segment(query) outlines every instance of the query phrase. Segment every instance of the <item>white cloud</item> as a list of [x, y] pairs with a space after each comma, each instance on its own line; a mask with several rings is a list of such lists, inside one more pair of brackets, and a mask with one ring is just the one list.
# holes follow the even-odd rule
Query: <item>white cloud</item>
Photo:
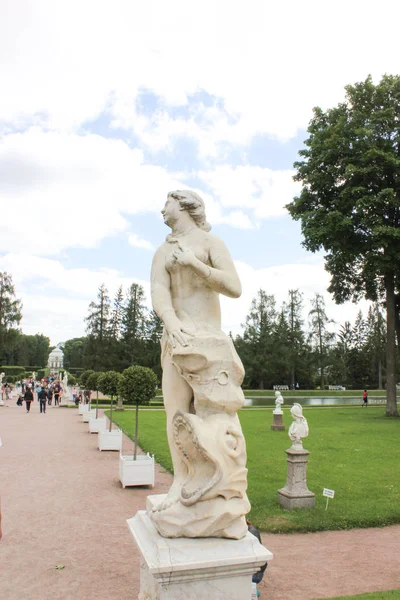
[[79, 136], [75, 134], [52, 132], [45, 133], [37, 129], [31, 129], [24, 133], [4, 136], [0, 143], [0, 213], [3, 217], [1, 223], [0, 252], [26, 252], [48, 256], [55, 255], [70, 247], [81, 248], [96, 247], [106, 236], [113, 236], [128, 229], [129, 225], [126, 215], [147, 211], [160, 211], [169, 190], [182, 187], [182, 183], [177, 180], [163, 168], [143, 164], [142, 153], [132, 149], [124, 142], [95, 135]]
[[[387, 35], [387, 14], [394, 23], [400, 17], [400, 6], [390, 0], [381, 0], [379, 9], [360, 0], [321, 4], [319, 0], [268, 2], [261, 0], [248, 0], [245, 5], [237, 0], [204, 1], [197, 5], [179, 0], [133, 3], [129, 0], [42, 1], [38, 3], [22, 0], [0, 6], [0, 53], [8, 59], [0, 65], [0, 79], [7, 92], [0, 97], [0, 119], [10, 124], [20, 124], [32, 120], [57, 130], [74, 130], [87, 120], [94, 119], [107, 107], [120, 125], [132, 129], [149, 145], [165, 148], [176, 133], [187, 133], [198, 140], [202, 154], [214, 154], [220, 141], [236, 145], [246, 144], [255, 133], [265, 133], [283, 140], [292, 136], [309, 121], [313, 105], [331, 106], [343, 98], [343, 85], [364, 79], [370, 72], [376, 77], [398, 70], [397, 37]], [[198, 108], [203, 114], [200, 126], [193, 117], [185, 121], [160, 113], [149, 119], [137, 117], [134, 104], [140, 89], [148, 89], [162, 97], [169, 106], [187, 105], [189, 94], [202, 90], [221, 99], [222, 106]]]
[[289, 203], [299, 191], [300, 187], [298, 183], [293, 182], [294, 172], [290, 170], [282, 171], [248, 165], [242, 165], [235, 167], [228, 165], [221, 165], [212, 170], [198, 172], [200, 179], [211, 188], [214, 196], [218, 198], [223, 208], [238, 207], [249, 209], [253, 212], [254, 221], [261, 219], [287, 214], [284, 208], [285, 204]]
[[150, 251], [156, 250], [152, 243], [142, 238], [141, 238], [136, 234], [130, 234], [128, 240], [129, 244], [133, 247], [141, 248]]
[[[169, 190], [186, 188], [183, 173], [171, 174], [164, 168], [144, 163], [142, 152], [131, 148], [121, 140], [104, 138], [93, 134], [82, 135], [62, 132], [44, 132], [37, 128], [32, 128], [23, 133], [5, 135], [0, 141], [0, 214], [4, 217], [1, 222], [0, 252], [19, 252], [45, 256], [54, 256], [69, 248], [90, 248], [98, 246], [104, 238], [117, 235], [129, 229], [127, 216], [147, 212], [159, 213]], [[284, 214], [283, 205], [291, 200], [297, 187], [291, 181], [292, 171], [278, 171], [246, 165], [237, 167], [219, 166], [212, 170], [194, 173], [204, 185], [204, 189], [198, 188], [206, 203], [208, 217], [212, 224], [225, 223], [234, 227], [247, 229], [257, 227], [257, 220]], [[132, 237], [129, 242], [151, 250], [152, 246], [139, 238]]]

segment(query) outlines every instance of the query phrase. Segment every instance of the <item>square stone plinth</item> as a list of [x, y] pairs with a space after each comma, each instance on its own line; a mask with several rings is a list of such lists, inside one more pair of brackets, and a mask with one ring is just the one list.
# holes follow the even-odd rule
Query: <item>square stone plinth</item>
[[283, 414], [277, 414], [273, 413], [273, 422], [271, 426], [271, 429], [274, 430], [285, 430], [285, 426], [283, 423]]
[[278, 491], [278, 501], [281, 506], [288, 510], [303, 508], [313, 508], [315, 505], [315, 494], [308, 489], [306, 478], [306, 470], [309, 452], [302, 448], [296, 449], [292, 448], [286, 450], [287, 456], [287, 465], [288, 465], [286, 486]]
[[133, 518], [126, 521], [141, 554], [140, 585], [139, 600], [186, 600], [191, 597], [197, 600], [246, 600], [251, 598], [251, 584], [252, 576], [260, 567], [273, 558], [272, 554], [250, 533], [240, 540], [216, 538], [181, 538], [171, 539], [160, 536], [146, 512], [140, 510]]

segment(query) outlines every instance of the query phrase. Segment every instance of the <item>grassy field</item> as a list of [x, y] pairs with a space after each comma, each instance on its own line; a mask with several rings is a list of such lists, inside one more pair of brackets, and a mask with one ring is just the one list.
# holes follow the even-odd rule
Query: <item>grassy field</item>
[[381, 592], [377, 592], [352, 596], [344, 596], [333, 598], [327, 600], [385, 600], [389, 599], [391, 600], [400, 599], [400, 590], [393, 590], [391, 591]]
[[[316, 507], [312, 510], [284, 511], [277, 502], [277, 490], [286, 483], [286, 458], [285, 449], [291, 446], [286, 431], [280, 432], [270, 430], [272, 415], [270, 410], [240, 411], [240, 418], [246, 439], [248, 458], [248, 492], [252, 507], [249, 519], [263, 530], [273, 532], [333, 530], [385, 525], [400, 522], [400, 472], [399, 449], [400, 419], [386, 418], [382, 407], [312, 408], [303, 410], [310, 427], [310, 435], [303, 445], [311, 452], [308, 467], [308, 486], [316, 495]], [[139, 426], [140, 446], [154, 454], [158, 463], [170, 471], [172, 467], [165, 431], [165, 411], [141, 411]], [[132, 410], [121, 413], [113, 413], [113, 419], [129, 436], [133, 436], [135, 415]], [[326, 499], [321, 495], [324, 487], [335, 490], [335, 498], [329, 501], [329, 508], [325, 511]], [[284, 421], [287, 428], [291, 422], [289, 411], [285, 408]]]

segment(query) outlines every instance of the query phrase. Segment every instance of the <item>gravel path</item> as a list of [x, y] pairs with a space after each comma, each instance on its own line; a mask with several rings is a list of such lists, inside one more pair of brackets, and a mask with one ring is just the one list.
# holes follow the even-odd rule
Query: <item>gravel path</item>
[[[10, 401], [10, 407], [0, 407], [0, 434], [4, 443], [0, 453], [0, 485], [3, 515], [3, 539], [0, 543], [0, 598], [6, 600], [136, 600], [139, 589], [139, 557], [125, 521], [145, 506], [145, 500], [150, 487], [122, 489], [118, 479], [118, 453], [97, 451], [97, 435], [88, 433], [88, 425], [82, 422], [75, 409], [49, 407], [45, 415], [40, 415], [37, 401], [33, 404], [30, 415]], [[388, 528], [298, 535], [264, 535], [264, 544], [275, 554], [261, 586], [262, 600], [308, 600], [339, 595], [400, 588], [400, 525]], [[157, 466], [155, 493], [165, 493], [171, 482], [171, 476]], [[133, 447], [131, 441], [124, 437], [123, 450], [127, 452]], [[65, 565], [58, 571], [55, 565]]]

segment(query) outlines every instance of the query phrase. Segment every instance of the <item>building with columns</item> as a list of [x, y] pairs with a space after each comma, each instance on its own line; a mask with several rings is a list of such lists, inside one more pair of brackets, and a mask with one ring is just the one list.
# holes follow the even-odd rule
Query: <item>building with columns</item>
[[60, 371], [63, 367], [64, 354], [61, 347], [61, 343], [60, 343], [50, 352], [47, 365], [50, 370], [50, 373], [55, 376], [58, 376]]

